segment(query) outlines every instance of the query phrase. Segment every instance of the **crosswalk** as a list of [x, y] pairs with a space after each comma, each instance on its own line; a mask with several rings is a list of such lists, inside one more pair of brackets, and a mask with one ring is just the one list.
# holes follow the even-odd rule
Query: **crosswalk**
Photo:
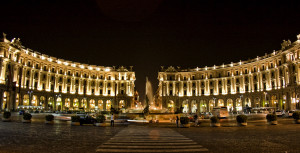
[[101, 153], [111, 153], [115, 152], [122, 153], [120, 152], [127, 153], [133, 153], [166, 152], [174, 153], [179, 152], [206, 152], [209, 150], [198, 144], [192, 140], [186, 137], [171, 129], [165, 128], [156, 129], [147, 127], [139, 127], [137, 126], [133, 128], [126, 128], [121, 131], [105, 143], [104, 143], [97, 148], [96, 152]]

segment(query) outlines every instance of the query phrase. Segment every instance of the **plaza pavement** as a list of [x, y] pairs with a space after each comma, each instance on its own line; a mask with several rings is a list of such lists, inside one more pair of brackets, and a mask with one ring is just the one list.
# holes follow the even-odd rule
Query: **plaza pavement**
[[125, 124], [118, 124], [114, 127], [74, 126], [70, 126], [70, 122], [56, 120], [54, 125], [48, 125], [44, 124], [44, 115], [34, 115], [31, 124], [22, 123], [19, 116], [14, 116], [12, 122], [0, 122], [0, 153], [8, 153], [12, 152], [19, 153], [23, 153], [35, 152], [40, 153], [47, 152], [51, 153], [86, 152], [176, 152], [239, 152], [247, 153], [258, 152], [279, 152], [296, 153], [300, 152], [300, 124], [294, 124], [292, 119], [278, 119], [279, 125], [268, 125], [265, 120], [260, 119], [256, 120], [250, 120], [247, 127], [238, 127], [234, 120], [221, 120], [221, 127], [215, 128], [209, 126], [209, 120], [203, 120], [200, 126], [188, 128], [176, 128], [175, 123], [169, 123], [139, 124], [135, 123]]

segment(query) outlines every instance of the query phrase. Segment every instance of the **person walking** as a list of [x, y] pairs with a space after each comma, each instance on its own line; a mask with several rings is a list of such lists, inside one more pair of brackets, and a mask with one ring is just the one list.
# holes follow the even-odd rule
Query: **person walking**
[[179, 126], [179, 118], [180, 117], [176, 116], [176, 121], [177, 129]]
[[111, 127], [114, 127], [114, 114], [112, 114], [111, 117]]

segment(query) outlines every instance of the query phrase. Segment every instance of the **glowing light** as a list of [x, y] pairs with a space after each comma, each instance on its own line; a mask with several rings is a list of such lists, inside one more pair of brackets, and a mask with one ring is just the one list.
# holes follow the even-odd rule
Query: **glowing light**
[[111, 70], [108, 68], [106, 68], [105, 71], [108, 72]]

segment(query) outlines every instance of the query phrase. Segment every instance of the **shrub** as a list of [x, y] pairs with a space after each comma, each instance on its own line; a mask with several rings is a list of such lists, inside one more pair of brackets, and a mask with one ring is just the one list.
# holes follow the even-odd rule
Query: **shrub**
[[292, 116], [295, 120], [299, 120], [300, 118], [300, 111], [295, 111], [297, 112], [294, 112]]
[[52, 115], [46, 115], [45, 117], [46, 121], [53, 121], [54, 120], [54, 116]]
[[272, 121], [276, 121], [277, 120], [277, 116], [274, 114], [267, 114], [266, 118], [268, 122], [269, 120], [269, 122]]
[[183, 124], [188, 124], [190, 120], [189, 119], [188, 117], [180, 117], [180, 123]]
[[71, 121], [74, 122], [80, 122], [80, 116], [71, 116]]
[[99, 115], [96, 117], [97, 123], [101, 123], [105, 122], [106, 119], [104, 115], [100, 114], [102, 115]]
[[23, 119], [26, 120], [31, 120], [32, 116], [30, 113], [24, 113], [23, 115]]
[[210, 117], [211, 123], [217, 123], [219, 120], [219, 118], [215, 116], [213, 116], [211, 118]]
[[6, 111], [3, 113], [3, 117], [6, 119], [7, 119], [11, 117], [11, 113]]
[[246, 123], [247, 121], [247, 116], [245, 115], [238, 115], [236, 118], [237, 122], [240, 123]]

